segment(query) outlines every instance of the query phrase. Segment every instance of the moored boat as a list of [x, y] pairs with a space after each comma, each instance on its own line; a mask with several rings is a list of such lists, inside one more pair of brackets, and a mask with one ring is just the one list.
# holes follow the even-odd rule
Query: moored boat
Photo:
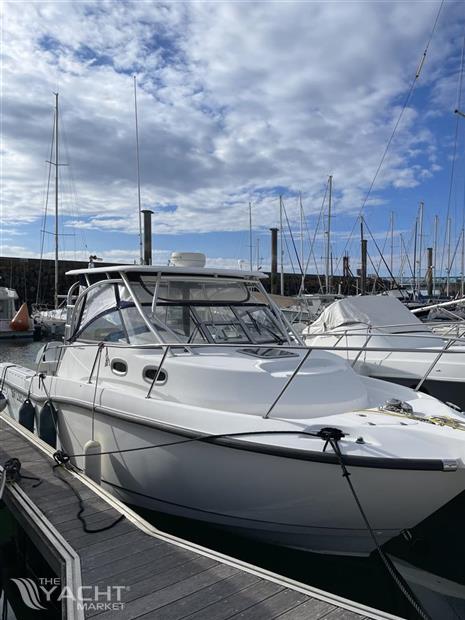
[[[201, 268], [142, 266], [136, 265], [71, 271], [80, 280], [69, 293], [69, 312], [64, 343], [49, 343], [40, 355], [36, 372], [17, 366], [0, 365], [7, 415], [19, 418], [21, 405], [28, 396], [39, 414], [38, 434], [52, 443], [54, 427], [45, 416], [57, 417], [57, 443], [78, 467], [85, 468], [98, 459], [99, 480], [128, 503], [201, 521], [263, 541], [325, 553], [365, 555], [376, 546], [347, 483], [342, 466], [349, 468], [354, 488], [380, 544], [418, 523], [465, 489], [465, 418], [428, 395], [356, 374], [346, 361], [331, 353], [307, 350], [263, 288], [261, 273]], [[76, 303], [70, 303], [79, 286]]]
[[456, 338], [450, 327], [447, 333], [436, 333], [429, 324], [422, 322], [396, 298], [382, 295], [350, 297], [336, 302], [327, 308], [313, 324], [304, 330], [306, 345], [327, 347], [352, 363], [355, 369], [361, 374], [419, 389], [444, 401], [452, 403], [465, 411], [465, 342], [462, 337]]
[[33, 330], [32, 322], [29, 316], [27, 306], [24, 302], [17, 310], [16, 305], [19, 298], [17, 292], [13, 289], [5, 287], [0, 287], [0, 339], [29, 339], [33, 337]]

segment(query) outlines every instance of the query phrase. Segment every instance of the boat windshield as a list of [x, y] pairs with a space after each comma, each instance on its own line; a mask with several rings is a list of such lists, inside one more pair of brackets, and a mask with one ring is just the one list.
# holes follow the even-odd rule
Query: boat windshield
[[161, 277], [131, 274], [130, 288], [145, 316], [146, 320], [141, 316], [134, 300], [123, 284], [105, 283], [91, 290], [82, 299], [75, 313], [74, 339], [82, 340], [123, 342], [131, 344], [146, 344], [156, 342], [156, 338], [147, 325], [147, 321], [153, 326], [160, 339], [165, 342], [225, 344], [281, 344], [288, 341], [289, 337], [280, 319], [270, 307], [267, 298], [258, 288], [256, 283], [242, 280]]
[[271, 310], [264, 295], [260, 292], [254, 282], [214, 279], [161, 279], [157, 282], [155, 277], [142, 276], [131, 285], [148, 318], [156, 324], [162, 324], [180, 340], [189, 343], [254, 343], [258, 344], [273, 343], [279, 344], [287, 341], [287, 336], [279, 321]]

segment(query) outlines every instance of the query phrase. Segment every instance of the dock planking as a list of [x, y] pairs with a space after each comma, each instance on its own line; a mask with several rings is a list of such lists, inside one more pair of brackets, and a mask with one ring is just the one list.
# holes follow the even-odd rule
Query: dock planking
[[[283, 620], [342, 620], [395, 619], [392, 615], [337, 597], [161, 532], [78, 471], [53, 470], [53, 450], [4, 414], [0, 414], [0, 465], [14, 457], [21, 460], [21, 474], [40, 478], [41, 484], [37, 486], [35, 480], [23, 479], [6, 487], [3, 500], [28, 533], [38, 549], [61, 578], [61, 582], [75, 588], [83, 587], [85, 592], [105, 593], [107, 588], [121, 586], [119, 604], [116, 608], [101, 605], [79, 605], [79, 601], [64, 601], [62, 615], [65, 620], [91, 618], [95, 620], [128, 620], [138, 618], [146, 620], [269, 620], [276, 618]], [[111, 524], [123, 514], [123, 519], [109, 529], [95, 533], [86, 533], [77, 517], [78, 501], [69, 484], [80, 495], [85, 507], [84, 515], [88, 528], [98, 529]], [[19, 495], [34, 508], [27, 511], [21, 504]]]

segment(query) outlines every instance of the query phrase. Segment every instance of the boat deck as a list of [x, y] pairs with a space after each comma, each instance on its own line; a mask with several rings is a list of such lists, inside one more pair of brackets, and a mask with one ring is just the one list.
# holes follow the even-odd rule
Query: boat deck
[[[168, 620], [186, 619], [193, 620], [259, 619], [302, 620], [318, 619], [333, 620], [391, 619], [395, 617], [280, 576], [161, 532], [81, 473], [62, 469], [53, 471], [53, 449], [4, 414], [0, 414], [0, 464], [15, 456], [22, 462], [21, 474], [41, 478], [39, 487], [33, 480], [24, 479], [6, 485], [3, 500], [37, 548], [60, 578], [62, 587], [66, 584], [75, 594], [82, 585], [84, 597], [94, 598], [98, 592], [100, 606], [93, 601], [83, 607], [75, 597], [62, 598], [62, 617], [68, 620], [90, 618], [97, 620], [112, 618], [119, 620], [138, 618]], [[84, 515], [89, 528], [105, 527], [121, 517], [115, 526], [98, 533], [86, 533], [77, 517], [79, 505], [76, 492], [85, 506]]]

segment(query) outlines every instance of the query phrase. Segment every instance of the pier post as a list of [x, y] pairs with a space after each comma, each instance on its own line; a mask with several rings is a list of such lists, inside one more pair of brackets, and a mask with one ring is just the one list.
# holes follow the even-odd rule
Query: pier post
[[367, 270], [367, 240], [362, 238], [361, 243], [361, 268], [360, 275], [361, 273], [360, 282], [360, 291], [362, 295], [366, 294]]
[[277, 294], [278, 290], [278, 263], [277, 259], [278, 249], [278, 228], [270, 228], [271, 234], [271, 294]]
[[433, 297], [433, 248], [428, 246], [427, 251], [427, 271], [426, 276], [428, 297], [431, 298]]
[[142, 210], [143, 218], [143, 264], [148, 265], [152, 264], [152, 217], [153, 212], [149, 209]]

